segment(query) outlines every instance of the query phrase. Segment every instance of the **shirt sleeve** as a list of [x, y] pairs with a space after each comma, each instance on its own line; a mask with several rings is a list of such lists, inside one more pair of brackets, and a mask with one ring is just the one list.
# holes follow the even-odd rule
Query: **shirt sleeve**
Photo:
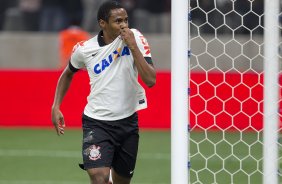
[[145, 37], [142, 33], [135, 29], [131, 29], [133, 32], [135, 36], [136, 41], [139, 49], [143, 55], [144, 57], [148, 57], [151, 58], [151, 53], [149, 43], [148, 43], [146, 38]]
[[73, 48], [73, 50], [70, 61], [71, 66], [75, 68], [73, 69], [80, 69], [84, 67], [85, 66], [84, 63], [84, 55], [82, 51], [83, 51], [83, 42], [80, 42], [76, 44]]

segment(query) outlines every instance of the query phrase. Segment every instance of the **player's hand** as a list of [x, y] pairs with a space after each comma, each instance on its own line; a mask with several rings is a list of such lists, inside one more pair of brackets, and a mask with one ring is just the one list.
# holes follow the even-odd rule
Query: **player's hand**
[[121, 30], [120, 28], [121, 33], [120, 35], [122, 39], [127, 45], [131, 50], [137, 48], [137, 44], [133, 33], [128, 27], [121, 27]]
[[63, 115], [59, 109], [53, 108], [52, 111], [52, 122], [54, 126], [58, 136], [63, 135], [64, 133], [65, 124]]

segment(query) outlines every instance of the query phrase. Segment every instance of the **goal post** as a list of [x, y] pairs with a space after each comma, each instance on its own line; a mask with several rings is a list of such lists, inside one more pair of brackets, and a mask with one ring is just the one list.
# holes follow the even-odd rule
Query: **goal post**
[[171, 141], [171, 184], [188, 184], [188, 0], [172, 0], [171, 15], [171, 83]]
[[279, 60], [278, 56], [279, 40], [279, 0], [264, 0], [264, 6], [265, 4], [264, 13], [265, 11], [264, 20], [265, 27], [264, 32], [264, 132], [263, 136], [264, 144], [263, 154], [264, 152], [263, 163], [263, 170], [264, 176], [263, 183], [266, 184], [272, 183], [273, 184], [278, 184], [278, 146], [277, 142], [278, 138], [278, 121], [279, 123], [278, 114], [278, 98], [279, 90], [278, 86], [279, 72]]

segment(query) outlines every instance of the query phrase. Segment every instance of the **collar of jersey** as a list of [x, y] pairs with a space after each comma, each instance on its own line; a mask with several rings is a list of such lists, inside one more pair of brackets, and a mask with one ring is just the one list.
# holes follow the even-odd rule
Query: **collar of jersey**
[[103, 31], [101, 30], [98, 35], [98, 43], [100, 47], [107, 45], [106, 44], [103, 38]]

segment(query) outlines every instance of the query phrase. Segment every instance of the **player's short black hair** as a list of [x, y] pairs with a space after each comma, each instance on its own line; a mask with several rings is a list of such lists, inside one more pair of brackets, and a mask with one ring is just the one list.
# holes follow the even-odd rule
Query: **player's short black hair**
[[101, 20], [101, 19], [107, 22], [108, 22], [110, 16], [111, 10], [116, 9], [123, 8], [123, 7], [119, 2], [115, 1], [107, 1], [101, 5], [98, 11], [97, 16], [97, 21]]

